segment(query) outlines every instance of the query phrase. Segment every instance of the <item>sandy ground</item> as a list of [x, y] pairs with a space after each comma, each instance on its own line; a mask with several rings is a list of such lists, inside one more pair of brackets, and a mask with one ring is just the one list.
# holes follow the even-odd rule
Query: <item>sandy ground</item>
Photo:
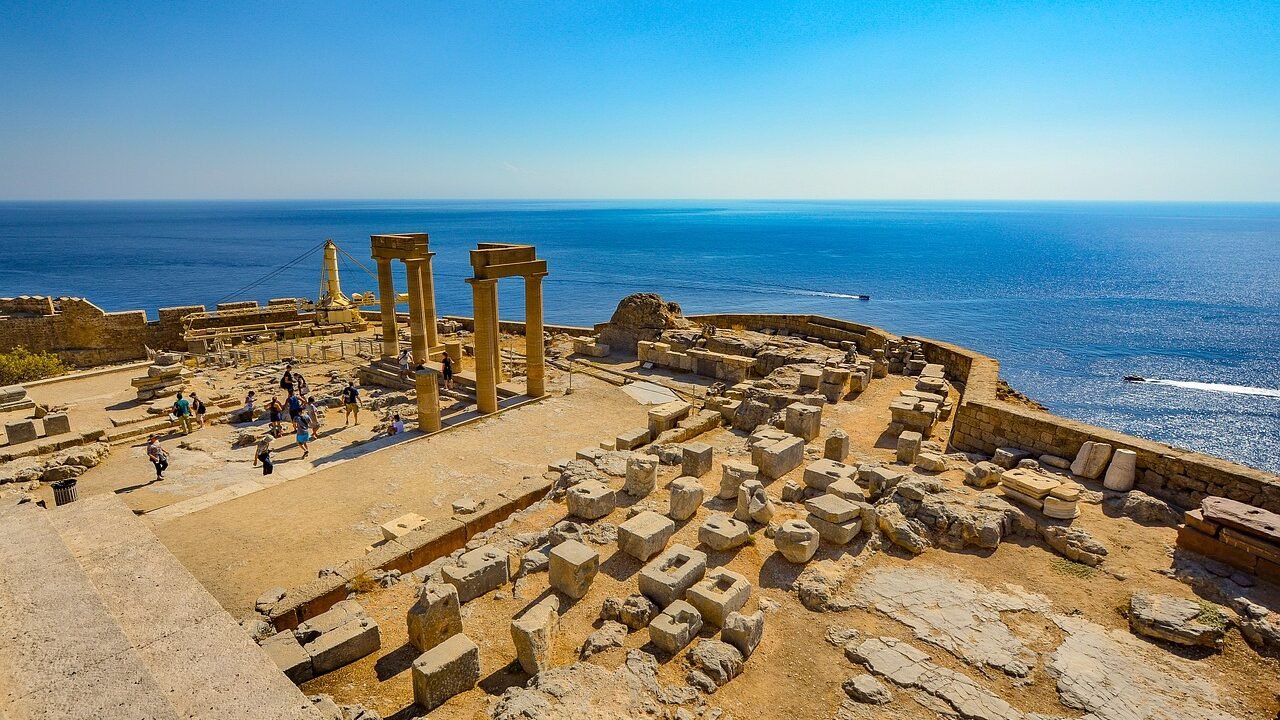
[[[1054, 612], [1079, 614], [1103, 626], [1127, 632], [1127, 622], [1121, 613], [1133, 591], [1144, 589], [1193, 598], [1189, 588], [1156, 572], [1169, 567], [1175, 529], [1143, 526], [1126, 518], [1108, 518], [1097, 505], [1085, 505], [1077, 522], [1111, 549], [1105, 568], [1083, 574], [1040, 543], [1007, 541], [994, 551], [951, 552], [935, 548], [913, 559], [890, 546], [878, 553], [863, 549], [861, 540], [843, 549], [824, 544], [814, 561], [829, 560], [852, 564], [851, 578], [881, 568], [904, 567], [935, 570], [994, 589], [1009, 583], [1051, 598]], [[912, 639], [911, 628], [871, 609], [817, 614], [804, 608], [790, 587], [803, 568], [783, 561], [760, 531], [755, 542], [732, 552], [709, 553], [708, 568], [722, 565], [745, 575], [754, 586], [746, 611], [753, 612], [764, 597], [778, 605], [767, 613], [765, 639], [740, 676], [705, 700], [741, 718], [831, 718], [844, 698], [841, 682], [863, 671], [823, 638], [828, 626], [855, 628], [864, 634]], [[405, 615], [414, 598], [412, 581], [360, 596], [360, 602], [381, 625], [381, 651], [303, 686], [307, 693], [330, 693], [341, 702], [360, 702], [396, 720], [424, 715], [412, 703], [410, 664], [417, 654], [406, 638]], [[481, 681], [477, 689], [456, 697], [430, 715], [442, 718], [479, 718], [505, 689], [529, 680], [517, 663], [509, 629], [510, 618], [547, 594], [547, 573], [536, 573], [464, 605], [464, 630], [480, 647]], [[1219, 688], [1223, 708], [1250, 720], [1275, 717], [1274, 686], [1258, 679], [1275, 677], [1276, 662], [1261, 659], [1233, 630], [1222, 655], [1195, 655], [1198, 670]], [[586, 598], [562, 606], [561, 630], [554, 649], [556, 665], [572, 664], [584, 639], [596, 628], [603, 599], [636, 593], [636, 574], [643, 565], [609, 545], [601, 545], [601, 572]], [[823, 434], [838, 426], [851, 434], [855, 456], [890, 460], [894, 452], [881, 434], [888, 423], [887, 403], [909, 380], [893, 378], [877, 382], [855, 401], [826, 408]], [[1080, 713], [1060, 706], [1053, 683], [1039, 666], [1031, 684], [1017, 684], [997, 672], [982, 673], [942, 651], [916, 641], [938, 664], [966, 674], [1000, 694], [1021, 710], [1072, 718]], [[702, 480], [709, 501], [694, 519], [680, 524], [673, 542], [697, 547], [697, 527], [710, 510], [732, 510], [732, 502], [714, 499], [723, 460], [740, 456], [745, 443], [741, 435], [722, 428], [699, 438], [716, 447], [716, 465]], [[1062, 632], [1039, 616], [1022, 614], [1006, 618], [1034, 652], [1048, 653], [1062, 640]], [[545, 527], [567, 517], [562, 502], [522, 514], [508, 531], [513, 534]], [[682, 658], [658, 654], [662, 683], [683, 686], [689, 668]], [[666, 485], [679, 474], [677, 468], [662, 467], [657, 491], [639, 503], [663, 513], [669, 497]], [[938, 717], [907, 701], [872, 717]], [[624, 649], [610, 649], [589, 660], [613, 669], [623, 662]], [[804, 513], [799, 507], [780, 505], [775, 522]], [[798, 479], [801, 469], [766, 486], [776, 501], [784, 479]], [[646, 646], [646, 631], [629, 634], [625, 648]], [[950, 487], [963, 487], [960, 470], [939, 475]], [[1149, 655], [1157, 662], [1173, 650], [1151, 642]], [[626, 511], [621, 508], [603, 521], [621, 523]]]
[[377, 526], [410, 511], [431, 519], [452, 514], [451, 502], [464, 497], [480, 498], [497, 493], [524, 478], [542, 475], [548, 462], [645, 422], [646, 409], [613, 386], [596, 380], [577, 378], [573, 395], [558, 395], [446, 433], [405, 442], [328, 467], [323, 465], [309, 475], [154, 526], [157, 535], [233, 615], [243, 616], [261, 592], [272, 586], [294, 587], [315, 578], [317, 570], [363, 554], [365, 547], [382, 538]]

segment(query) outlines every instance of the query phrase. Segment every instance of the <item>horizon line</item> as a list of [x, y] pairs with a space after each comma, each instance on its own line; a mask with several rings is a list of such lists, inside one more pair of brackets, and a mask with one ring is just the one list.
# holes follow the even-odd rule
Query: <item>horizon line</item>
[[592, 203], [681, 202], [776, 202], [780, 203], [829, 202], [895, 202], [918, 203], [951, 202], [988, 203], [1134, 204], [1212, 204], [1265, 205], [1280, 204], [1280, 198], [1267, 200], [1211, 199], [1102, 199], [1080, 198], [999, 198], [873, 197], [615, 197], [601, 198], [579, 197], [333, 197], [190, 197], [50, 198], [0, 198], [0, 204], [37, 203], [97, 203], [236, 202], [496, 202]]

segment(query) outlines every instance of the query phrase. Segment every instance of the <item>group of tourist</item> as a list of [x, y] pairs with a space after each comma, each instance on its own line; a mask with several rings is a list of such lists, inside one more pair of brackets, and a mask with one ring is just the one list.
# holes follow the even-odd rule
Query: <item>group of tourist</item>
[[[414, 370], [422, 370], [425, 366], [422, 362], [414, 366], [410, 349], [406, 348], [401, 350], [398, 358], [399, 376], [402, 381], [412, 381]], [[445, 389], [452, 390], [453, 366], [453, 360], [446, 352], [441, 359], [441, 372]]]
[[[274, 465], [271, 458], [273, 440], [285, 435], [286, 419], [302, 452], [301, 458], [308, 458], [310, 451], [309, 444], [319, 433], [321, 419], [315, 398], [309, 395], [307, 381], [288, 364], [278, 384], [287, 394], [283, 402], [278, 395], [273, 395], [267, 407], [268, 430], [255, 445], [253, 467], [263, 467], [263, 476], [272, 474]], [[183, 435], [188, 435], [196, 429], [205, 427], [206, 404], [193, 391], [189, 399], [179, 392], [172, 410], [172, 419], [177, 422]], [[340, 395], [344, 411], [344, 427], [353, 423], [359, 426], [359, 388], [350, 380]], [[151, 435], [148, 440], [145, 453], [156, 469], [156, 480], [164, 480], [163, 474], [168, 465], [168, 453], [160, 444], [158, 435]], [[245, 418], [252, 419], [258, 402], [256, 392], [251, 390], [247, 393], [241, 413]], [[396, 412], [387, 430], [387, 436], [405, 433], [405, 422], [400, 414]], [[453, 362], [446, 354], [442, 361], [444, 386], [448, 389], [452, 386]], [[408, 378], [412, 367], [411, 360], [406, 350], [400, 357], [401, 377]]]

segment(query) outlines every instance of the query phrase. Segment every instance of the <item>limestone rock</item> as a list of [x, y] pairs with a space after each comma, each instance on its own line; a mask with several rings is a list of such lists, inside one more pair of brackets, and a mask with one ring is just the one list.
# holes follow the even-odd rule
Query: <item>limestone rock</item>
[[845, 650], [850, 659], [864, 665], [875, 675], [884, 677], [899, 686], [917, 689], [944, 702], [963, 718], [974, 720], [1023, 720], [1023, 715], [1005, 701], [963, 674], [942, 667], [932, 662], [928, 655], [907, 643], [888, 637], [869, 639]]
[[1111, 458], [1113, 448], [1110, 444], [1085, 441], [1082, 445], [1070, 467], [1072, 474], [1089, 479], [1094, 480], [1101, 476]]
[[776, 548], [787, 561], [794, 563], [804, 563], [809, 561], [817, 551], [820, 537], [816, 529], [804, 521], [798, 520], [788, 520], [782, 524], [776, 533], [774, 539]]
[[1003, 469], [993, 463], [987, 461], [983, 461], [976, 464], [970, 469], [966, 471], [965, 484], [981, 489], [991, 487], [999, 483]]
[[918, 521], [906, 517], [898, 506], [891, 502], [876, 505], [878, 528], [894, 544], [914, 554], [920, 554], [929, 547], [929, 542], [924, 536], [925, 529]]
[[[1182, 645], [1207, 647], [1218, 650], [1222, 648], [1226, 619], [1214, 608], [1207, 609], [1197, 602], [1162, 594], [1140, 592], [1131, 595], [1128, 618], [1131, 630], [1139, 634]], [[1217, 622], [1202, 622], [1202, 617], [1206, 618]]]
[[627, 597], [622, 603], [619, 613], [619, 620], [633, 631], [639, 630], [647, 627], [650, 623], [661, 611], [659, 607], [642, 594], [634, 594]]
[[614, 621], [606, 621], [586, 639], [580, 651], [580, 658], [585, 659], [604, 650], [615, 647], [622, 647], [628, 631], [627, 625]]
[[868, 674], [860, 674], [849, 679], [842, 683], [842, 688], [850, 699], [867, 704], [885, 704], [891, 702], [893, 697], [890, 691], [872, 676]]
[[1145, 524], [1157, 524], [1177, 527], [1182, 521], [1182, 513], [1176, 510], [1164, 501], [1146, 494], [1138, 490], [1131, 490], [1126, 493], [1104, 493], [1103, 504], [1104, 510], [1110, 515], [1123, 515]]
[[701, 484], [695, 477], [679, 477], [670, 484], [670, 504], [669, 517], [677, 521], [686, 520], [694, 516], [704, 500], [704, 490]]
[[1108, 553], [1107, 549], [1087, 532], [1082, 529], [1068, 526], [1050, 525], [1041, 529], [1041, 533], [1044, 540], [1052, 549], [1073, 561], [1092, 566], [1096, 566], [1100, 564]]
[[721, 632], [721, 640], [734, 646], [742, 653], [743, 657], [749, 658], [761, 641], [763, 636], [764, 624], [764, 614], [762, 610], [757, 610], [753, 615], [744, 615], [738, 612], [732, 612], [726, 617]]
[[736, 647], [722, 641], [711, 639], [702, 639], [688, 654], [688, 661], [714, 682], [717, 687], [722, 686], [741, 673], [744, 663], [743, 655]]
[[1136, 477], [1136, 454], [1133, 450], [1117, 449], [1114, 453], [1107, 470], [1104, 481], [1104, 487], [1109, 490], [1121, 492], [1127, 492], [1133, 488]]

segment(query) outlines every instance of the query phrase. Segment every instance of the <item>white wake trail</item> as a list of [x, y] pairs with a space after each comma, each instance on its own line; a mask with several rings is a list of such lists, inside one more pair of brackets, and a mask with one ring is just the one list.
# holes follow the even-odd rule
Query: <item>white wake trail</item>
[[1236, 394], [1271, 397], [1280, 397], [1280, 389], [1274, 389], [1216, 383], [1210, 383], [1156, 379], [1148, 379], [1144, 382], [1200, 390], [1204, 390]]

